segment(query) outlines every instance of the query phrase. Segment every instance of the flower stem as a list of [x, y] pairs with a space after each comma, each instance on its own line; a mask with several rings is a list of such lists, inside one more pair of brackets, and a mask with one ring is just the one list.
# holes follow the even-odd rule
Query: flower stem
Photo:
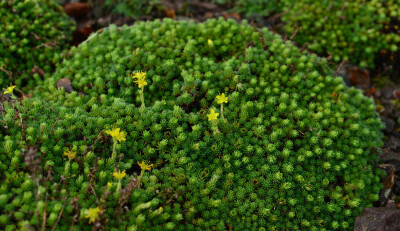
[[145, 170], [141, 170], [140, 177], [139, 175], [138, 182], [138, 186], [139, 188], [142, 180], [142, 178], [144, 174]]
[[219, 129], [218, 128], [218, 124], [217, 126], [218, 121], [217, 120], [213, 120], [212, 122], [213, 124], [212, 129], [214, 130], [214, 134], [216, 134], [220, 133]]
[[112, 157], [110, 157], [114, 160], [116, 157], [116, 150], [117, 140], [114, 136], [113, 139], [113, 146]]
[[119, 191], [121, 188], [121, 180], [119, 180], [117, 186], [116, 192], [120, 192]]
[[141, 102], [142, 104], [141, 103], [141, 108], [139, 109], [144, 110], [145, 109], [144, 96], [143, 89], [145, 88], [143, 87], [141, 88], [139, 89], [141, 90], [139, 90]]
[[224, 121], [225, 121], [225, 119], [223, 115], [223, 104], [221, 104], [221, 116]]

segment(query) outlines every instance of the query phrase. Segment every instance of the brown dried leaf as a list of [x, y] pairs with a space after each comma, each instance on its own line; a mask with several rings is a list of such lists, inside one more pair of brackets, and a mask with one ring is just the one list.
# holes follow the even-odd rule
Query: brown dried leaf
[[386, 171], [387, 172], [387, 176], [384, 178], [382, 183], [383, 183], [385, 189], [391, 189], [394, 184], [394, 177], [395, 167], [393, 165], [389, 164], [383, 164], [378, 166], [381, 168], [384, 168]]
[[43, 69], [40, 68], [35, 65], [32, 69], [31, 71], [33, 75], [34, 74], [36, 73], [39, 74], [41, 77], [44, 76], [45, 73]]
[[196, 7], [206, 9], [204, 10], [210, 11], [214, 11], [218, 9], [218, 8], [215, 4], [206, 2], [192, 1], [191, 4]]
[[91, 6], [87, 3], [79, 2], [71, 2], [73, 3], [69, 3], [64, 6], [64, 10], [68, 15], [73, 16], [80, 16], [84, 15], [90, 11], [91, 10]]
[[64, 88], [66, 92], [72, 92], [73, 90], [73, 89], [70, 79], [66, 78], [63, 78], [58, 81], [56, 87], [57, 85], [57, 88], [63, 87]]
[[224, 18], [227, 19], [232, 18], [236, 20], [240, 20], [241, 18], [239, 14], [235, 12], [230, 12], [232, 13], [223, 13]]
[[364, 88], [368, 88], [370, 83], [370, 76], [368, 71], [367, 70], [356, 67], [350, 68], [352, 67], [348, 67], [346, 68], [349, 76], [350, 82], [351, 80], [352, 85], [357, 86], [359, 86]]
[[174, 9], [168, 10], [170, 9], [164, 8], [164, 11], [166, 15], [168, 18], [172, 18], [172, 19], [176, 18], [176, 14]]
[[93, 32], [92, 26], [91, 25], [87, 25], [81, 29], [76, 29], [73, 34], [73, 39], [72, 44], [74, 45], [78, 45], [87, 39], [89, 35]]

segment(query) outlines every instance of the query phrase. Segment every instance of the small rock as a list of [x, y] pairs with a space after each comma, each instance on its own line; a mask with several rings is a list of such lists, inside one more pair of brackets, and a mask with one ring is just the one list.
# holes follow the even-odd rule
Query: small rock
[[381, 159], [385, 161], [385, 162], [393, 160], [400, 160], [400, 153], [396, 151], [393, 151], [392, 148], [388, 147], [390, 148], [386, 148], [382, 149], [383, 152], [381, 157], [382, 157]]
[[383, 96], [387, 99], [391, 99], [393, 96], [394, 89], [391, 87], [384, 87], [386, 88], [382, 88], [381, 91]]
[[391, 136], [390, 139], [390, 146], [392, 149], [396, 149], [400, 148], [400, 139], [393, 136]]
[[382, 207], [372, 207], [364, 209], [362, 214], [358, 217], [356, 219], [354, 227], [354, 231], [387, 231], [400, 230], [400, 213], [399, 209], [395, 209]]
[[380, 99], [380, 101], [383, 107], [384, 107], [384, 112], [383, 110], [382, 115], [386, 116], [391, 115], [394, 109], [394, 106], [391, 99], [387, 99], [384, 98]]
[[388, 132], [392, 132], [394, 130], [395, 126], [395, 121], [393, 119], [389, 118], [385, 117], [387, 118], [382, 118], [382, 120], [385, 124], [386, 126], [385, 130]]
[[111, 24], [111, 15], [108, 15], [110, 16], [99, 18], [97, 21], [97, 23], [99, 27], [105, 27]]
[[63, 78], [58, 81], [56, 87], [57, 85], [57, 88], [63, 87], [67, 93], [68, 91], [69, 93], [73, 91], [73, 89], [70, 79], [66, 78]]
[[390, 201], [389, 199], [385, 207], [391, 209], [398, 209], [400, 208], [396, 205], [395, 201], [390, 199]]

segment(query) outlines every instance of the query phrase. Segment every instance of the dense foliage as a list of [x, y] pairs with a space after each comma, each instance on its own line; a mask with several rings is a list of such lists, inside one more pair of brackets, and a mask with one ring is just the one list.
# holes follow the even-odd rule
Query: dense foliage
[[[55, 74], [38, 87], [34, 98], [5, 102], [0, 137], [0, 210], [0, 228], [10, 230], [19, 227], [56, 227], [61, 230], [86, 230], [91, 227], [136, 230], [284, 230], [350, 230], [357, 215], [378, 198], [379, 178], [374, 172], [373, 165], [377, 158], [376, 150], [381, 144], [381, 123], [374, 110], [373, 102], [356, 89], [346, 87], [341, 78], [333, 76], [325, 60], [303, 52], [266, 29], [256, 30], [243, 21], [240, 25], [233, 21], [209, 20], [203, 23], [166, 21], [142, 22], [130, 27], [110, 27], [94, 34], [84, 43], [66, 52]], [[56, 87], [56, 81], [66, 77], [71, 79], [74, 90], [70, 93]]]
[[330, 55], [335, 62], [340, 62], [346, 60], [351, 63], [370, 68], [375, 67], [375, 57], [379, 55], [389, 57], [395, 52], [398, 52], [400, 44], [400, 0], [376, 0], [372, 1], [356, 0], [339, 0], [335, 1], [325, 0], [320, 1], [300, 0], [252, 0], [248, 1], [236, 0], [214, 0], [215, 3], [232, 5], [233, 11], [238, 12], [248, 17], [267, 17], [274, 13], [283, 15], [282, 20], [284, 23], [284, 31], [290, 36], [294, 34], [293, 38], [296, 42], [312, 51], [327, 57]]
[[362, 67], [374, 67], [374, 59], [380, 51], [384, 54], [398, 51], [400, 40], [400, 0], [374, 0], [370, 1], [358, 0], [338, 0], [334, 1], [326, 0], [317, 1], [301, 0], [283, 0], [286, 6], [284, 9], [285, 14], [282, 19], [286, 23], [285, 28], [288, 33], [293, 33], [295, 29], [297, 33], [294, 40], [311, 50], [322, 54], [331, 55], [335, 62], [346, 60], [354, 64], [358, 64]]
[[[296, 42], [310, 50], [326, 57], [330, 56], [337, 63], [347, 61], [365, 68], [374, 68], [377, 55], [391, 58], [391, 55], [399, 50], [400, 42], [400, 0], [376, 0], [372, 1], [356, 0], [342, 0], [334, 1], [326, 0], [320, 1], [298, 0], [211, 0], [212, 3], [229, 7], [231, 11], [236, 12], [256, 20], [262, 17], [268, 17], [272, 14], [283, 15], [282, 20], [284, 24], [282, 31], [293, 37]], [[156, 9], [163, 9], [162, 3], [158, 0], [149, 1], [135, 0], [106, 0], [106, 7], [113, 12], [122, 14], [131, 18], [148, 14]]]
[[284, 1], [280, 0], [211, 0], [213, 3], [227, 6], [232, 8], [230, 11], [236, 12], [255, 19], [260, 19], [260, 17], [266, 17], [273, 13], [281, 12]]
[[[121, 14], [127, 17], [132, 17], [132, 18], [136, 17], [143, 16], [150, 14], [152, 10], [157, 10], [162, 8], [162, 5], [160, 0], [105, 0], [103, 8], [107, 11], [113, 13], [117, 14]], [[99, 2], [96, 4], [101, 4], [103, 1], [95, 0]]]
[[74, 29], [73, 22], [68, 20], [67, 15], [63, 12], [63, 8], [54, 0], [6, 0], [0, 2], [0, 88], [5, 86], [11, 82], [20, 87], [28, 85], [32, 85], [34, 81], [39, 81], [45, 72], [50, 72], [55, 62], [57, 62], [57, 54], [63, 50], [71, 36], [72, 30]]

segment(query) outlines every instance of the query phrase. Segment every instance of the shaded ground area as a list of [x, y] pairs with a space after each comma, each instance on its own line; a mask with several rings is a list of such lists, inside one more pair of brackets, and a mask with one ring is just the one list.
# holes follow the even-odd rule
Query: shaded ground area
[[[376, 58], [376, 68], [372, 70], [362, 69], [356, 66], [343, 63], [335, 65], [339, 76], [343, 76], [347, 84], [363, 90], [366, 96], [373, 98], [377, 106], [377, 111], [386, 127], [384, 131], [385, 137], [383, 150], [380, 156], [382, 163], [379, 167], [387, 172], [387, 177], [382, 180], [385, 189], [381, 193], [381, 198], [374, 208], [366, 209], [362, 215], [356, 220], [355, 230], [399, 230], [400, 224], [400, 134], [399, 122], [400, 112], [400, 52], [389, 57], [384, 50]], [[167, 17], [182, 20], [192, 19], [196, 21], [203, 21], [210, 18], [217, 17], [232, 18], [236, 20], [246, 19], [255, 26], [266, 27], [277, 33], [282, 33], [281, 14], [274, 14], [267, 17], [258, 17], [256, 14], [247, 18], [231, 10], [233, 4], [215, 4], [210, 1], [195, 0], [191, 1], [179, 0], [157, 0], [158, 4], [142, 6], [149, 13], [138, 14], [133, 17], [129, 17], [104, 7], [105, 0], [94, 0], [92, 5], [84, 1], [78, 2], [67, 0], [62, 0], [65, 11], [76, 20], [77, 26], [72, 44], [77, 45], [86, 39], [92, 32], [111, 24], [122, 25], [126, 24], [130, 25], [139, 20], [149, 20]], [[290, 39], [283, 34], [284, 38]]]

